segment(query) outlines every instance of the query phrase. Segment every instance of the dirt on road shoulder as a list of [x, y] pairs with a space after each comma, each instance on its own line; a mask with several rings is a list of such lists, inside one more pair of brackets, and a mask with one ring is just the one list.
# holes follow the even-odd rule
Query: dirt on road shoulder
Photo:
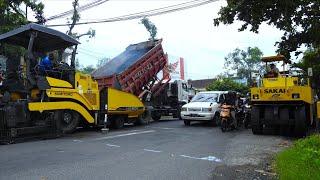
[[291, 144], [291, 140], [280, 136], [273, 136], [269, 135], [259, 136], [254, 135], [249, 131], [244, 131], [238, 134], [230, 141], [226, 143], [228, 147], [223, 159], [223, 164], [215, 168], [213, 172], [213, 179], [224, 180], [235, 180], [233, 179], [242, 180], [263, 180], [276, 179], [276, 174], [272, 170], [272, 160], [275, 154], [280, 151], [287, 147]]
[[257, 165], [248, 164], [244, 165], [235, 165], [231, 166], [225, 165], [219, 166], [214, 170], [213, 175], [213, 179], [216, 180], [246, 180], [271, 180], [276, 179], [276, 174], [273, 172], [271, 163], [272, 161], [272, 157], [271, 157], [264, 159]]

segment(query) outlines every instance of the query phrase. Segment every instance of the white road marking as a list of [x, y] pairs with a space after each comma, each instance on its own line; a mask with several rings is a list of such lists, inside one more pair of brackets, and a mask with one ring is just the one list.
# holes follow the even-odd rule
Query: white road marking
[[121, 146], [110, 144], [106, 144], [107, 146], [112, 147], [119, 147]]
[[154, 128], [168, 130], [172, 130], [176, 128], [172, 128], [162, 127], [152, 127]]
[[144, 151], [152, 152], [159, 153], [163, 151], [154, 150], [150, 149], [144, 149]]
[[199, 159], [204, 160], [218, 162], [222, 162], [222, 160], [213, 156], [209, 156], [207, 157], [203, 157]]
[[192, 159], [203, 160], [204, 160], [216, 162], [222, 162], [222, 160], [213, 156], [211, 156], [199, 158], [186, 155], [181, 155], [179, 156]]
[[[118, 131], [114, 131], [115, 134], [128, 133], [142, 131], [140, 130], [122, 130]], [[112, 130], [111, 132], [113, 132]]]
[[74, 142], [84, 142], [81, 140], [76, 140], [78, 139], [74, 140], [72, 141]]
[[152, 133], [156, 131], [154, 130], [150, 130], [148, 131], [143, 131], [130, 133], [122, 134], [111, 136], [104, 137], [93, 139], [96, 140], [100, 140], [111, 139], [115, 138], [128, 136], [142, 134], [148, 133]]
[[185, 155], [179, 155], [182, 157], [193, 159], [198, 159], [198, 158]]

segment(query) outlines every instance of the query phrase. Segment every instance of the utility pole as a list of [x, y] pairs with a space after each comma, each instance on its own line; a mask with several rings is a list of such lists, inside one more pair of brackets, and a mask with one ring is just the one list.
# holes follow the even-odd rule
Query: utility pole
[[26, 19], [28, 22], [28, 7], [26, 3], [25, 7], [26, 5], [25, 16], [26, 14]]

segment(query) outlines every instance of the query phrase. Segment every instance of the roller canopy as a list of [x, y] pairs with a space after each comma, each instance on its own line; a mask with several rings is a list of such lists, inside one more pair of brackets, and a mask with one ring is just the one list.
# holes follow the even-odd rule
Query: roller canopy
[[286, 63], [291, 64], [291, 61], [286, 59], [285, 56], [281, 55], [276, 55], [278, 56], [272, 56], [264, 57], [262, 58], [262, 62], [271, 62], [284, 61]]
[[33, 51], [44, 52], [46, 52], [60, 49], [64, 49], [71, 46], [75, 45], [80, 44], [78, 41], [70, 36], [63, 33], [59, 31], [39, 25], [34, 23], [30, 23], [21, 27], [0, 35], [0, 42], [15, 45], [21, 46], [27, 49], [28, 47], [31, 32], [35, 32], [38, 34], [37, 35], [34, 42]]

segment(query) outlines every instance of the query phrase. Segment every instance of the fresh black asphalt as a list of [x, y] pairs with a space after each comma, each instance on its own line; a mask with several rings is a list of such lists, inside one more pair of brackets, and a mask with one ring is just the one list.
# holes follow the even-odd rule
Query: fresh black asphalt
[[218, 166], [229, 165], [254, 164], [259, 162], [264, 156], [277, 151], [277, 144], [284, 140], [280, 137], [270, 136], [256, 136], [251, 134], [250, 130], [239, 130], [231, 132], [222, 133], [219, 128], [204, 124], [196, 123], [188, 127], [184, 126], [182, 121], [174, 120], [169, 120], [152, 123], [146, 126], [132, 126], [128, 125], [124, 129], [111, 131], [107, 135], [103, 134], [98, 131], [80, 131], [68, 136], [56, 139], [46, 140], [36, 140], [22, 143], [0, 146], [0, 179], [7, 180], [15, 179], [46, 180], [62, 179], [67, 180], [94, 179], [144, 180], [155, 179], [159, 180], [182, 179], [193, 179], [197, 180], [206, 179], [212, 179], [213, 170]]

